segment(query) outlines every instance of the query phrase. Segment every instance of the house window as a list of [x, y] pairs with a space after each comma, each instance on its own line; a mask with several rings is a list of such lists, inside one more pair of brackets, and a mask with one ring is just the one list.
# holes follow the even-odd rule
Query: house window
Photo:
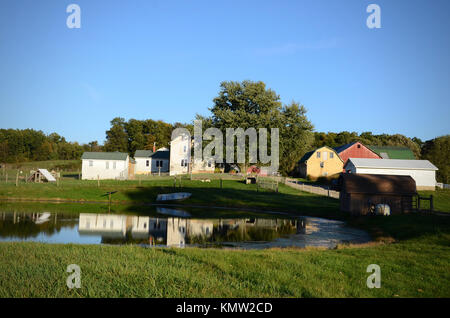
[[361, 145], [359, 144], [358, 143], [357, 148], [361, 148]]
[[113, 169], [116, 169], [116, 162], [114, 160], [113, 165]]
[[156, 167], [158, 167], [162, 168], [163, 166], [163, 161], [162, 160], [158, 160], [157, 162], [156, 160]]
[[181, 165], [183, 168], [184, 164], [184, 159], [182, 159], [181, 161]]
[[106, 161], [106, 169], [109, 169], [109, 161]]
[[319, 152], [317, 152], [317, 158], [320, 158], [321, 157], [321, 153]]
[[146, 160], [146, 167], [149, 167], [150, 161], [148, 160]]
[[211, 165], [211, 161], [208, 161], [208, 167], [211, 167], [212, 163]]
[[90, 160], [89, 162], [89, 166], [92, 167], [93, 167], [93, 160]]
[[186, 145], [184, 145], [183, 150], [183, 152], [186, 152], [187, 148]]
[[324, 166], [324, 162], [321, 162], [320, 165], [321, 168], [325, 167]]
[[330, 152], [330, 159], [334, 158], [334, 153]]

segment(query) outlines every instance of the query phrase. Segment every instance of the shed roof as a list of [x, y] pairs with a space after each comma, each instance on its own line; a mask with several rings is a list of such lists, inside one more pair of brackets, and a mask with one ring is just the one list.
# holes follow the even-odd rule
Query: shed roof
[[155, 152], [154, 152], [150, 150], [136, 150], [134, 158], [145, 158], [164, 159], [169, 159], [170, 157], [170, 151], [168, 150], [159, 150]]
[[414, 180], [411, 176], [387, 175], [345, 173], [339, 177], [339, 183], [340, 191], [347, 193], [372, 194], [409, 195], [413, 195], [417, 193], [416, 188], [416, 184]]
[[425, 160], [412, 160], [390, 159], [381, 159], [359, 158], [349, 158], [349, 160], [346, 165], [346, 166], [351, 163], [357, 168], [368, 168], [381, 169], [385, 168], [390, 169], [396, 169], [419, 170], [437, 170], [439, 169], [430, 162], [431, 161]]
[[153, 151], [151, 150], [136, 150], [134, 156], [134, 158], [145, 158], [150, 157], [153, 153]]
[[169, 159], [170, 157], [170, 151], [164, 150], [160, 150], [162, 151], [156, 151], [151, 157], [154, 159]]
[[384, 146], [369, 146], [369, 150], [370, 149], [382, 157], [386, 159], [407, 159], [412, 160], [416, 159], [415, 155], [414, 154], [410, 149], [406, 147]]
[[128, 153], [118, 152], [84, 152], [81, 158], [82, 159], [104, 160], [126, 160], [128, 156]]
[[46, 169], [38, 169], [39, 172], [50, 182], [56, 182], [56, 180], [52, 174]]

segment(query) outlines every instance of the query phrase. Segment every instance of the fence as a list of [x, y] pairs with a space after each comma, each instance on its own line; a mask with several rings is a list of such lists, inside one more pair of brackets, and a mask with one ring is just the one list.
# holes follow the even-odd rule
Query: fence
[[278, 192], [278, 181], [268, 178], [262, 179], [264, 178], [257, 178], [257, 191], [261, 188], [268, 189], [273, 191]]
[[286, 178], [285, 183], [286, 185], [299, 190], [306, 192], [324, 196], [331, 197], [337, 199], [339, 199], [339, 194], [341, 194], [337, 191], [331, 190], [327, 188], [321, 186], [317, 186], [309, 185], [303, 183], [299, 183], [297, 180]]
[[436, 186], [441, 189], [450, 189], [450, 184], [438, 183], [437, 182]]

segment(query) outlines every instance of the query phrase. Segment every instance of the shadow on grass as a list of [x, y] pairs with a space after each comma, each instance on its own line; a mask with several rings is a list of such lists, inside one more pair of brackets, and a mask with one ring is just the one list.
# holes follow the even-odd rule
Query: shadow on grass
[[[168, 187], [139, 187], [129, 191], [125, 191], [124, 194], [130, 201], [135, 202], [134, 206], [138, 206], [141, 202], [146, 202], [192, 206], [203, 206], [233, 208], [241, 208], [244, 210], [257, 211], [255, 210], [265, 211], [284, 212], [294, 216], [312, 216], [344, 219], [345, 215], [339, 211], [338, 201], [330, 198], [310, 195], [304, 195], [270, 192], [272, 191], [261, 191], [241, 189], [224, 188], [224, 189], [208, 187], [184, 187], [180, 188]], [[172, 201], [156, 202], [157, 194], [173, 193], [175, 192], [188, 192], [192, 194], [190, 198], [179, 201]]]

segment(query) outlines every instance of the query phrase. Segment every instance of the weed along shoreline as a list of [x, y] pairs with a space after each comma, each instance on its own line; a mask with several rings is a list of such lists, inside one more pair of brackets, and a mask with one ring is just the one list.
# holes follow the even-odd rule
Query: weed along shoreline
[[[95, 183], [75, 180], [61, 180], [59, 184], [0, 184], [0, 265], [0, 297], [305, 297], [448, 297], [450, 293], [450, 246], [450, 217], [420, 213], [385, 216], [351, 216], [340, 211], [338, 200], [300, 191], [280, 183], [277, 193], [235, 180], [212, 180], [208, 183], [186, 179], [181, 190], [173, 188], [171, 178], [140, 181], [104, 181], [99, 188]], [[70, 263], [80, 266], [83, 276], [82, 287], [73, 291], [65, 287], [66, 269]], [[369, 289], [366, 285], [367, 267], [371, 264], [379, 264], [382, 272], [382, 288]], [[157, 194], [187, 191], [193, 195], [181, 202], [156, 203]], [[346, 227], [366, 233], [370, 240], [359, 243], [347, 242], [340, 230]], [[157, 228], [159, 223], [164, 229], [187, 230], [184, 241]], [[110, 223], [126, 225], [126, 230], [104, 233], [102, 227]], [[116, 191], [109, 206], [105, 193]], [[338, 233], [340, 240], [335, 242], [334, 233]], [[48, 285], [47, 281], [62, 282]], [[32, 287], [25, 282], [32, 279]], [[436, 193], [445, 196], [447, 192]]]

